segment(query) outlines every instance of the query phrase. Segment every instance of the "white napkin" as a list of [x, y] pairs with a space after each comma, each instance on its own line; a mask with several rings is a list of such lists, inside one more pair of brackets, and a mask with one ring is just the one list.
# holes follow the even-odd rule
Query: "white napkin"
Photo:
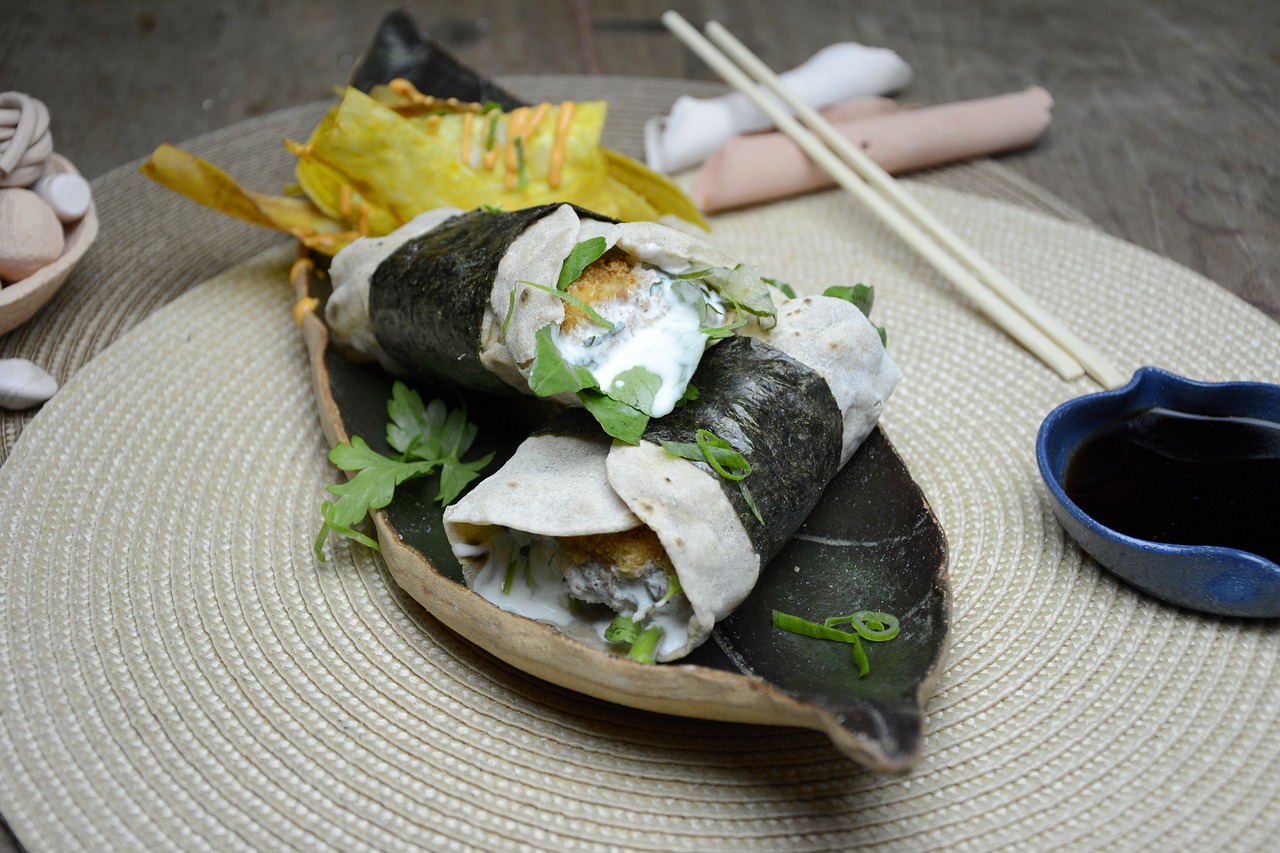
[[[646, 159], [649, 167], [661, 172], [672, 173], [698, 165], [733, 135], [767, 129], [773, 124], [745, 95], [736, 92], [707, 100], [682, 96], [675, 102], [669, 115], [650, 118], [645, 125]], [[905, 86], [913, 78], [910, 66], [892, 50], [845, 42], [823, 48], [801, 65], [779, 75], [787, 87], [809, 106], [818, 109], [856, 97], [888, 94]]]

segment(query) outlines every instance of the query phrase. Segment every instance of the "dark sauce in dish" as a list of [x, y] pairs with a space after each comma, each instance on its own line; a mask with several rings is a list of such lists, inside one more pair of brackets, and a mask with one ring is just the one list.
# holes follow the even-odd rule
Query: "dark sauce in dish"
[[1248, 551], [1280, 564], [1280, 423], [1255, 418], [1206, 416], [1161, 408], [1142, 410], [1090, 434], [1070, 458], [1063, 483], [1067, 495], [1087, 514], [1107, 527], [1132, 537], [1168, 544], [1225, 546]]

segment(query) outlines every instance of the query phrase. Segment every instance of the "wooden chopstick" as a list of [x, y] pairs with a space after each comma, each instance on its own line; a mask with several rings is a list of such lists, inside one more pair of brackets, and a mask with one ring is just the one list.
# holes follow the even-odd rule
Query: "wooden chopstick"
[[[979, 307], [993, 322], [1064, 378], [1072, 381], [1086, 371], [1105, 387], [1119, 387], [1125, 378], [1095, 350], [1074, 336], [1061, 322], [1052, 317], [904, 191], [887, 173], [841, 136], [828, 122], [789, 92], [773, 72], [721, 26], [712, 21], [706, 29], [741, 64], [824, 137], [829, 149], [774, 100], [765, 96], [745, 72], [673, 10], [662, 16], [663, 23], [728, 83], [748, 97], [840, 185], [869, 207], [885, 224]], [[975, 271], [988, 279], [986, 285], [975, 276]], [[957, 257], [970, 264], [970, 269], [958, 262]]]

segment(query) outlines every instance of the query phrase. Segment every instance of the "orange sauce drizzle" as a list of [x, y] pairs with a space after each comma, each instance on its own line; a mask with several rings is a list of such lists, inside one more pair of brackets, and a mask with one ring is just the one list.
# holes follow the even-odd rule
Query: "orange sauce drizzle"
[[561, 104], [558, 115], [553, 144], [550, 153], [548, 176], [548, 185], [553, 189], [558, 189], [561, 183], [563, 163], [565, 156], [568, 136], [574, 112], [575, 102], [567, 101]]
[[340, 215], [345, 218], [351, 215], [352, 188], [350, 184], [344, 183], [340, 186], [339, 195], [339, 202], [338, 207]]
[[515, 145], [515, 141], [522, 133], [525, 122], [531, 111], [526, 107], [519, 107], [509, 115], [503, 154], [503, 159], [505, 171], [513, 180], [517, 164]]
[[463, 120], [462, 139], [460, 157], [462, 165], [470, 167], [471, 159], [471, 150], [472, 136], [474, 125], [475, 113], [468, 112], [464, 116]]

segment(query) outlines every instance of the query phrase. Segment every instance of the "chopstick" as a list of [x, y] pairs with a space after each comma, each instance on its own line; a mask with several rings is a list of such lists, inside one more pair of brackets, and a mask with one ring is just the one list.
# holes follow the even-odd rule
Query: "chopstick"
[[[708, 34], [733, 56], [732, 60], [673, 10], [661, 16], [664, 24], [732, 87], [744, 94], [843, 188], [851, 193], [980, 309], [990, 320], [1066, 380], [1074, 380], [1086, 372], [1107, 389], [1121, 386], [1126, 381], [1123, 375], [1101, 355], [1040, 306], [909, 195], [887, 173], [837, 132], [825, 119], [790, 93], [774, 73], [716, 21], [707, 25]], [[734, 60], [791, 108], [814, 132], [808, 130], [776, 102], [766, 96]]]

